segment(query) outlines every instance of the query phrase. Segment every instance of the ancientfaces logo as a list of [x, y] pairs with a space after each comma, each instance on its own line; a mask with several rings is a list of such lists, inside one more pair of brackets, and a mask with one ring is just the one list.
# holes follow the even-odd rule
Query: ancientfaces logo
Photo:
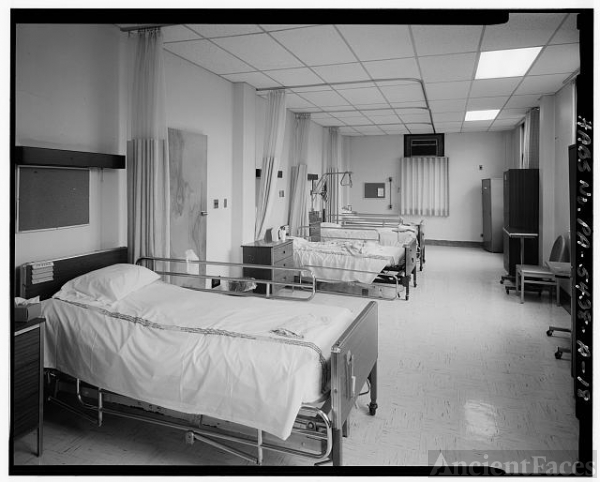
[[584, 464], [577, 460], [577, 451], [538, 451], [492, 450], [488, 451], [474, 450], [431, 450], [428, 454], [428, 463], [431, 468], [431, 475], [573, 475], [595, 475], [595, 461]]

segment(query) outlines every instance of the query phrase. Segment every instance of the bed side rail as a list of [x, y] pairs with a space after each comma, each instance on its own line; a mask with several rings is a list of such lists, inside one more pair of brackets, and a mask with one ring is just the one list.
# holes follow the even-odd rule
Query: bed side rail
[[297, 228], [298, 236], [311, 241], [341, 240], [350, 241], [371, 241], [380, 242], [380, 233], [372, 227], [363, 226], [333, 227], [325, 227], [318, 225], [312, 225], [310, 226], [301, 226]]
[[383, 227], [392, 227], [402, 223], [402, 219], [400, 215], [386, 214], [377, 214], [358, 213], [354, 214], [339, 214], [333, 222], [337, 222], [345, 226], [356, 225], [360, 226]]
[[[274, 299], [300, 301], [310, 301], [316, 293], [316, 278], [310, 269], [302, 267], [282, 267], [266, 265], [198, 260], [191, 260], [172, 258], [150, 257], [145, 256], [138, 259], [135, 264], [149, 268], [162, 276], [165, 281], [190, 289], [237, 296], [250, 296]], [[249, 270], [260, 275], [252, 277], [243, 275], [245, 270]], [[217, 270], [222, 273], [206, 273]]]
[[370, 301], [356, 319], [332, 346], [331, 353], [331, 368], [332, 372], [331, 385], [332, 418], [333, 428], [333, 446], [332, 455], [334, 465], [342, 465], [342, 450], [341, 443], [343, 430], [351, 410], [355, 403], [361, 389], [369, 379], [371, 386], [371, 401], [369, 408], [371, 415], [375, 415], [377, 392], [377, 386], [376, 371], [378, 355], [378, 308], [376, 302]]

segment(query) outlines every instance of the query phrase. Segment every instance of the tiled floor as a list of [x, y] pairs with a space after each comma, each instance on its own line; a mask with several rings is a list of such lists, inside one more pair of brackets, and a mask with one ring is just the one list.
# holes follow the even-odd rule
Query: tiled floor
[[[409, 301], [379, 301], [379, 316], [378, 411], [374, 418], [366, 413], [367, 395], [350, 418], [350, 437], [344, 440], [344, 464], [349, 465], [427, 465], [439, 450], [489, 451], [513, 459], [530, 458], [533, 451], [576, 451], [578, 430], [575, 416], [569, 354], [559, 361], [554, 358], [556, 345], [569, 346], [568, 335], [557, 333], [553, 338], [546, 335], [547, 325], [570, 326], [570, 318], [566, 310], [553, 304], [548, 295], [527, 294], [523, 305], [513, 291], [508, 296], [499, 281], [503, 272], [502, 255], [471, 248], [427, 246], [427, 262]], [[47, 465], [130, 464], [174, 465], [205, 464], [215, 465], [246, 464], [243, 460], [203, 444], [185, 445], [181, 432], [108, 416], [103, 427], [98, 428], [61, 410], [53, 409], [47, 413], [44, 436], [45, 450], [41, 458], [33, 456], [34, 436], [29, 436], [15, 443], [15, 464]], [[346, 306], [357, 312], [365, 304], [365, 299], [318, 294], [315, 301]], [[310, 465], [310, 461], [291, 456], [266, 452], [265, 465]]]

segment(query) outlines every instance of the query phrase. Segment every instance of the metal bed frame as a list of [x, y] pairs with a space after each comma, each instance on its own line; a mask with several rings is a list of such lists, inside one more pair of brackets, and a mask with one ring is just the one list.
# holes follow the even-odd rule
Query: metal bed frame
[[366, 229], [380, 227], [395, 227], [399, 224], [407, 224], [416, 227], [418, 241], [417, 252], [419, 263], [419, 270], [422, 271], [424, 266], [426, 245], [425, 240], [425, 223], [422, 218], [419, 223], [407, 223], [398, 215], [354, 213], [343, 213], [336, 216], [333, 222], [355, 229]]
[[[374, 281], [364, 288], [364, 283], [344, 282], [337, 279], [329, 279], [317, 277], [317, 290], [330, 293], [388, 300], [395, 300], [401, 298], [400, 286], [404, 286], [404, 300], [409, 300], [411, 275], [413, 280], [413, 286], [417, 287], [417, 274], [418, 242], [414, 240], [404, 245], [405, 253], [403, 264], [396, 266], [389, 266], [379, 273], [375, 272], [333, 267], [326, 267], [327, 269], [342, 272], [368, 273], [376, 276]], [[300, 226], [298, 230], [299, 236], [310, 241], [321, 241], [320, 226]], [[367, 238], [342, 237], [336, 238], [328, 235], [328, 239], [350, 240], [379, 242], [379, 234], [375, 229], [362, 228], [361, 231], [373, 232], [373, 237]], [[323, 267], [304, 263], [303, 268], [314, 269]], [[326, 228], [333, 230], [337, 229], [341, 230], [345, 228]], [[393, 294], [386, 296], [391, 290]], [[303, 236], [306, 231], [310, 234]], [[336, 290], [337, 285], [341, 286]], [[391, 286], [395, 289], [390, 290]]]
[[[192, 444], [196, 441], [206, 443], [256, 464], [263, 464], [265, 450], [306, 457], [315, 461], [315, 466], [331, 462], [335, 467], [343, 464], [343, 437], [348, 437], [348, 418], [360, 395], [371, 394], [367, 412], [374, 417], [377, 407], [378, 312], [376, 303], [371, 300], [331, 347], [330, 390], [321, 406], [303, 405], [297, 417], [291, 436], [285, 441], [261, 431], [235, 424], [225, 429], [218, 423], [204, 423], [201, 414], [184, 414], [168, 410], [104, 390], [54, 370], [46, 369], [47, 400], [73, 412], [101, 426], [104, 414], [119, 416], [185, 431], [185, 442]], [[26, 298], [39, 295], [41, 299], [48, 299], [68, 280], [94, 270], [117, 263], [127, 263], [127, 248], [118, 248], [79, 256], [53, 260], [54, 278], [48, 282], [33, 284], [31, 275], [33, 262], [20, 267], [20, 295]], [[168, 262], [189, 263], [185, 260], [146, 257], [139, 261], [146, 263], [161, 261]], [[228, 292], [212, 290], [217, 295], [251, 295], [247, 293]], [[256, 455], [247, 452], [231, 444], [254, 448]], [[219, 266], [247, 267], [238, 263], [214, 263]], [[306, 290], [305, 283], [298, 283], [295, 289]], [[170, 277], [181, 273], [167, 271], [163, 274]], [[200, 265], [208, 266], [211, 262], [195, 261]], [[363, 394], [359, 390], [366, 385], [370, 388]], [[220, 279], [237, 279], [230, 276], [221, 276]], [[207, 278], [216, 276], [202, 274], [197, 276]], [[267, 293], [266, 297], [284, 299]], [[256, 435], [248, 435], [248, 431], [255, 431]]]

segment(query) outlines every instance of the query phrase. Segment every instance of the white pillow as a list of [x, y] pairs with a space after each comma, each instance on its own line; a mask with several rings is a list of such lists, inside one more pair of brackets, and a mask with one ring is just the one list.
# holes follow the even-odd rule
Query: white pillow
[[69, 281], [63, 285], [61, 289], [54, 297], [84, 298], [83, 299], [99, 301], [106, 304], [111, 304], [123, 298], [129, 294], [159, 279], [160, 275], [142, 266], [130, 264], [116, 264], [93, 271]]

